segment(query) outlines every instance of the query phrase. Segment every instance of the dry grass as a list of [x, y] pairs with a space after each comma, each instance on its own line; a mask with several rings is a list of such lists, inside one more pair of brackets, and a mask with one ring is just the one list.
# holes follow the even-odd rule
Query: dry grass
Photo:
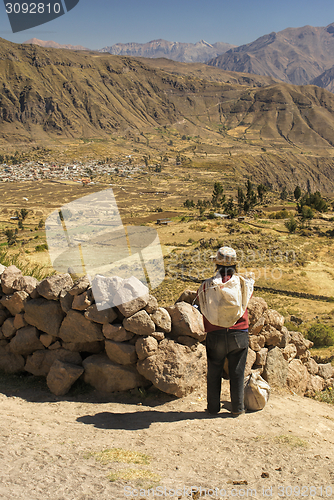
[[88, 454], [87, 458], [91, 456], [104, 465], [115, 462], [128, 464], [130, 463], [142, 465], [150, 465], [150, 457], [142, 453], [130, 450], [126, 450], [121, 448], [113, 448], [111, 449], [107, 449], [100, 452], [93, 452]]
[[292, 435], [281, 435], [274, 438], [274, 441], [278, 444], [292, 448], [305, 448], [309, 446], [308, 442], [296, 436]]
[[148, 470], [142, 469], [124, 469], [119, 471], [108, 474], [108, 477], [111, 482], [116, 482], [114, 481], [122, 480], [126, 481], [135, 480], [138, 485], [142, 486], [151, 487], [158, 484], [161, 480], [160, 476]]

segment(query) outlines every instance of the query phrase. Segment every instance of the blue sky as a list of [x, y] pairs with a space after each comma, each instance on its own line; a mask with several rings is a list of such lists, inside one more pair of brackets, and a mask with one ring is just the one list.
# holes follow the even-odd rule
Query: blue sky
[[250, 42], [267, 33], [283, 30], [288, 27], [297, 27], [306, 25], [325, 26], [334, 22], [334, 0], [222, 0], [169, 0], [165, 1], [157, 0], [81, 0], [73, 10], [61, 17], [36, 28], [13, 34], [6, 14], [4, 4], [0, 2], [0, 37], [17, 43], [21, 43], [33, 37], [45, 40], [52, 40], [64, 44], [82, 45], [92, 49], [97, 49], [119, 42], [145, 42], [160, 38], [172, 41], [187, 42], [195, 42], [203, 39], [211, 43], [219, 41], [240, 45]]

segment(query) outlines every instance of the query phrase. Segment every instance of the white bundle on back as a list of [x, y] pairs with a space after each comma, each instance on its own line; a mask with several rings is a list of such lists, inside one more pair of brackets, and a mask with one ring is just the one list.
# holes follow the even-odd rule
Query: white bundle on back
[[251, 277], [246, 277], [235, 273], [226, 283], [223, 283], [221, 275], [218, 271], [216, 276], [203, 282], [198, 291], [198, 296], [201, 312], [208, 320], [211, 324], [219, 326], [223, 328], [228, 328], [234, 325], [244, 314], [253, 291], [254, 285], [254, 279]]

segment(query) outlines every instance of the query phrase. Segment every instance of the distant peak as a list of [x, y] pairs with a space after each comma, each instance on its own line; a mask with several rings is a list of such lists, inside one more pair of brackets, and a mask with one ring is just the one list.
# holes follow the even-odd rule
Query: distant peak
[[202, 38], [198, 43], [209, 47], [212, 48], [213, 48], [213, 46], [204, 40]]

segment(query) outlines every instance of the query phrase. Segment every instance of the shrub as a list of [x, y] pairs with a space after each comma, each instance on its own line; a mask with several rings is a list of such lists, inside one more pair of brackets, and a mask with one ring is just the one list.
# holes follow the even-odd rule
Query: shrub
[[290, 215], [290, 213], [285, 209], [282, 210], [277, 212], [275, 212], [269, 215], [269, 218], [272, 219], [285, 219], [289, 217]]
[[309, 328], [306, 335], [308, 339], [314, 343], [314, 347], [321, 347], [334, 345], [334, 333], [333, 329], [323, 324], [319, 323], [314, 325]]
[[37, 252], [41, 252], [47, 250], [48, 250], [48, 245], [46, 244], [40, 244], [42, 245], [38, 245], [35, 247], [35, 251]]
[[287, 228], [290, 233], [294, 233], [296, 231], [297, 227], [297, 223], [294, 217], [292, 215], [285, 223], [286, 228]]

